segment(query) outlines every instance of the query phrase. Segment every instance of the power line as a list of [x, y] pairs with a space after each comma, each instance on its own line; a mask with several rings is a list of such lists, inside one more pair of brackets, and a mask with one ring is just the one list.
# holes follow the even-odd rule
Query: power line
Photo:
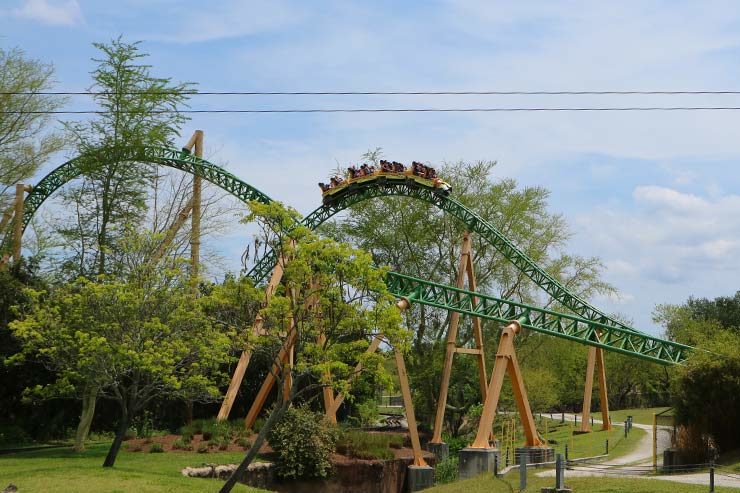
[[[122, 110], [117, 113], [130, 114], [138, 113], [159, 114], [168, 114], [172, 113], [191, 114], [262, 114], [271, 113], [275, 114], [284, 113], [469, 113], [502, 112], [642, 112], [711, 111], [735, 111], [740, 110], [740, 106], [629, 106], [625, 107], [504, 107], [472, 108], [331, 108], [309, 109], [214, 109], [130, 111]], [[67, 115], [95, 114], [100, 115], [115, 113], [111, 111], [95, 110], [64, 110], [42, 111], [20, 111], [0, 111], [0, 114], [11, 115], [40, 115], [44, 114]]]
[[504, 96], [515, 95], [624, 95], [740, 95], [740, 91], [728, 90], [654, 90], [631, 90], [619, 91], [615, 90], [595, 91], [191, 91], [185, 90], [183, 91], [136, 91], [128, 92], [64, 91], [51, 91], [37, 92], [29, 91], [7, 92], [0, 92], [2, 96], [38, 95], [53, 96], [100, 96], [123, 95], [156, 95], [179, 94], [191, 96], [271, 96], [275, 95], [290, 96], [311, 96], [334, 95], [340, 96], [363, 95], [500, 95]]

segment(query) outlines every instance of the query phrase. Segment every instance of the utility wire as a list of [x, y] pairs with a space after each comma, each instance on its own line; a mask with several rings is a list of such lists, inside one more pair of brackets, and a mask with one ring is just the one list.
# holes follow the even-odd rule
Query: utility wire
[[740, 91], [726, 90], [658, 90], [654, 91], [644, 90], [632, 90], [618, 91], [614, 90], [598, 91], [194, 91], [185, 90], [181, 91], [134, 91], [130, 92], [62, 91], [52, 91], [36, 92], [32, 91], [0, 92], [1, 96], [30, 95], [63, 96], [95, 96], [116, 95], [179, 94], [193, 96], [203, 95], [208, 96], [263, 96], [280, 95], [287, 96], [356, 95], [360, 96], [365, 95], [500, 95], [504, 96], [513, 95], [653, 95], [740, 95]]
[[90, 114], [132, 113], [167, 114], [173, 113], [190, 114], [230, 114], [299, 113], [474, 113], [497, 112], [640, 112], [658, 111], [663, 112], [688, 111], [735, 111], [740, 110], [740, 106], [627, 106], [625, 107], [500, 107], [478, 108], [333, 108], [311, 109], [229, 109], [163, 110], [140, 111], [124, 110], [117, 112], [98, 110], [64, 110], [42, 111], [0, 111], [0, 114], [11, 115], [30, 115], [53, 114], [59, 115]]

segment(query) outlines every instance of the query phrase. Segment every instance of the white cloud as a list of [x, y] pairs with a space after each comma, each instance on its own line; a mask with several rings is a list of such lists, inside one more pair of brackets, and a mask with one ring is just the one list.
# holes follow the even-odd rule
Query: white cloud
[[602, 206], [578, 217], [578, 230], [594, 244], [590, 247], [604, 258], [608, 274], [628, 282], [642, 282], [650, 280], [665, 284], [690, 283], [705, 275], [726, 278], [738, 270], [737, 259], [740, 253], [740, 195], [725, 194], [714, 197], [690, 194], [659, 186], [637, 186], [633, 193], [635, 209], [609, 209]]
[[703, 199], [695, 195], [683, 193], [677, 191], [669, 188], [658, 186], [637, 186], [632, 194], [636, 201], [652, 206], [674, 210], [678, 212], [691, 213], [700, 213], [708, 208], [709, 204]]
[[147, 39], [177, 43], [196, 43], [254, 35], [266, 32], [288, 29], [303, 18], [303, 10], [300, 6], [290, 5], [282, 0], [245, 2], [241, 0], [209, 2], [206, 8], [187, 8], [173, 16], [164, 18], [158, 22], [154, 31], [147, 35]]
[[17, 17], [36, 21], [46, 24], [51, 25], [74, 26], [83, 22], [83, 18], [79, 3], [75, 0], [67, 0], [62, 2], [50, 0], [25, 0], [22, 6], [12, 10], [12, 14]]

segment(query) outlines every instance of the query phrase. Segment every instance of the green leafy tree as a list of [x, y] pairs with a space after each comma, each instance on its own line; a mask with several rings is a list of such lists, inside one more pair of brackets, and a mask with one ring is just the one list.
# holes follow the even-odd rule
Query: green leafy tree
[[59, 230], [65, 245], [74, 253], [66, 259], [65, 266], [71, 277], [117, 273], [122, 267], [117, 256], [118, 244], [126, 230], [142, 222], [147, 206], [147, 191], [152, 185], [156, 175], [154, 166], [136, 160], [146, 147], [169, 145], [187, 119], [179, 110], [186, 104], [190, 84], [174, 83], [168, 78], [156, 77], [151, 74], [151, 67], [142, 61], [148, 56], [140, 50], [140, 43], [127, 43], [119, 37], [108, 44], [93, 43], [103, 56], [92, 60], [98, 64], [92, 73], [93, 83], [90, 89], [101, 113], [86, 121], [68, 122], [66, 126], [73, 138], [77, 154], [81, 155], [84, 175], [79, 183], [64, 191], [64, 202], [75, 213], [73, 224]]
[[[82, 276], [113, 275], [126, 276], [126, 267], [121, 244], [126, 232], [141, 225], [147, 209], [147, 190], [157, 180], [154, 165], [138, 162], [137, 157], [148, 146], [168, 145], [177, 134], [186, 117], [178, 111], [186, 102], [189, 84], [173, 83], [170, 79], [152, 76], [151, 67], [142, 61], [148, 56], [140, 50], [140, 43], [127, 43], [119, 37], [108, 44], [94, 43], [103, 56], [92, 60], [98, 64], [92, 73], [93, 83], [90, 88], [101, 113], [88, 120], [66, 123], [84, 172], [82, 178], [62, 192], [65, 209], [72, 212], [72, 221], [55, 228], [63, 248], [62, 271], [68, 280]], [[98, 390], [92, 383], [84, 390], [82, 398], [83, 407], [76, 439], [76, 449], [82, 450], [94, 413]]]
[[671, 400], [677, 421], [689, 429], [689, 435], [710, 436], [723, 453], [740, 447], [740, 439], [737, 433], [737, 423], [740, 418], [740, 350], [740, 311], [737, 306], [740, 296], [736, 293], [734, 297], [719, 297], [713, 300], [691, 298], [683, 305], [658, 305], [653, 318], [663, 325], [668, 336], [680, 342], [697, 347], [683, 366], [673, 369], [671, 381]]
[[[83, 278], [48, 292], [28, 290], [32, 301], [21, 319], [10, 324], [13, 335], [21, 341], [23, 349], [15, 358], [37, 358], [58, 374], [54, 384], [29, 389], [28, 393], [45, 397], [81, 394], [93, 384], [100, 396], [118, 403], [119, 418], [115, 437], [104, 463], [106, 467], [113, 466], [122, 441], [134, 417], [154, 399], [165, 397], [205, 400], [217, 398], [221, 374], [217, 370], [228, 354], [229, 334], [204, 314], [201, 301], [193, 295], [185, 263], [174, 260], [169, 266], [144, 264], [134, 267], [126, 280], [102, 276], [93, 281]], [[138, 251], [140, 239], [131, 231], [131, 249]]]
[[[373, 374], [387, 381], [382, 354], [369, 355], [365, 351], [373, 335], [382, 332], [397, 350], [404, 351], [408, 343], [408, 334], [401, 325], [401, 317], [393, 296], [389, 294], [384, 282], [384, 271], [375, 267], [369, 254], [345, 244], [318, 237], [304, 227], [289, 230], [299, 218], [295, 211], [285, 209], [279, 204], [251, 203], [247, 221], [259, 220], [270, 233], [270, 245], [288, 257], [281, 287], [260, 312], [266, 334], [250, 344], [253, 351], [268, 355], [270, 360], [276, 361], [279, 350], [294, 336], [295, 360], [294, 365], [278, 365], [273, 372], [279, 389], [286, 375], [290, 374], [293, 384], [287, 399], [278, 391], [265, 423], [243, 461], [221, 491], [229, 491], [252, 460], [275, 424], [280, 420], [292, 403], [314, 395], [324, 386], [330, 385], [337, 391], [347, 393], [356, 374], [354, 365], [360, 360], [363, 364], [363, 373]], [[321, 333], [327, 338], [324, 344], [319, 343]]]
[[31, 59], [20, 49], [7, 49], [0, 47], [0, 206], [4, 209], [10, 200], [7, 196], [10, 187], [31, 177], [46, 160], [64, 146], [64, 139], [61, 134], [50, 130], [53, 116], [50, 112], [57, 110], [65, 103], [65, 99], [58, 96], [42, 94], [53, 88], [53, 67], [38, 60]]

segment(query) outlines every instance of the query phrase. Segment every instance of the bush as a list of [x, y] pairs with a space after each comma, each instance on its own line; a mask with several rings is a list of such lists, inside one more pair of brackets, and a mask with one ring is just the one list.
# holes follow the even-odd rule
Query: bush
[[269, 442], [272, 447], [278, 454], [278, 459], [276, 463], [276, 472], [279, 477], [286, 478], [323, 478], [328, 476], [331, 469], [330, 455], [333, 451], [337, 438], [337, 429], [325, 421], [322, 415], [311, 411], [305, 408], [289, 408], [281, 421], [274, 426], [270, 433]]
[[351, 430], [342, 433], [337, 442], [337, 451], [345, 455], [356, 458], [368, 460], [389, 460], [396, 457], [390, 448], [399, 448], [403, 446], [403, 436], [395, 434], [379, 433], [370, 433], [359, 430]]
[[162, 444], [158, 443], [154, 443], [150, 446], [149, 453], [163, 453], [164, 451]]
[[[677, 423], [687, 427], [686, 442], [691, 444], [689, 454], [696, 455], [700, 442], [706, 447], [712, 446], [721, 453], [740, 448], [740, 435], [737, 431], [737, 424], [740, 420], [740, 407], [737, 402], [740, 391], [740, 332], [736, 334], [727, 331], [715, 333], [711, 341], [702, 342], [696, 346], [707, 351], [694, 351], [685, 365], [676, 369], [671, 388], [672, 401]], [[708, 450], [704, 454], [705, 458]]]
[[27, 443], [32, 440], [25, 430], [18, 426], [10, 424], [0, 425], [0, 444], [17, 445]]
[[265, 423], [265, 419], [263, 418], [257, 418], [254, 423], [252, 427], [253, 432], [258, 434], [261, 430], [263, 427]]
[[244, 437], [240, 437], [236, 440], [236, 444], [240, 446], [245, 450], [248, 450], [251, 446], [251, 442], [248, 438]]
[[185, 450], [187, 451], [192, 450], [192, 445], [190, 445], [190, 441], [189, 440], [185, 441], [183, 437], [177, 439], [173, 442], [172, 447], [175, 450]]
[[458, 456], [452, 456], [436, 464], [435, 471], [435, 483], [438, 484], [448, 483], [458, 479]]

